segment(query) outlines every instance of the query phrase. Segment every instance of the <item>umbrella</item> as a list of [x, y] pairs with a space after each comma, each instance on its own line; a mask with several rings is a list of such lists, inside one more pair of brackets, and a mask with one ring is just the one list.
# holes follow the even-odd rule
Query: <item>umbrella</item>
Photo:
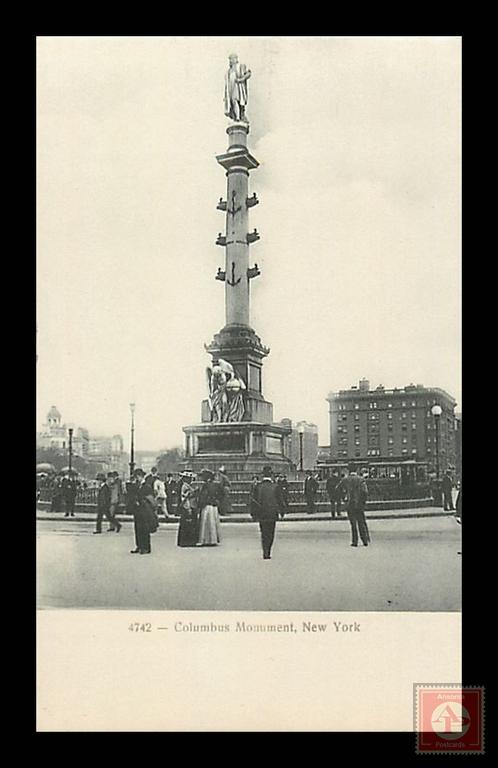
[[36, 465], [36, 472], [39, 473], [55, 473], [55, 468], [52, 464], [48, 463], [40, 463]]

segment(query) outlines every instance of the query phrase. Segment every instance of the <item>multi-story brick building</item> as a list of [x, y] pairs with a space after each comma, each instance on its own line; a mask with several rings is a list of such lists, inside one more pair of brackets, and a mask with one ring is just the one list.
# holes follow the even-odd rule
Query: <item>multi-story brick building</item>
[[[436, 433], [439, 438], [439, 467], [441, 472], [448, 468], [454, 469], [456, 464], [455, 447], [455, 422], [454, 411], [456, 403], [453, 397], [442, 389], [410, 384], [404, 388], [386, 389], [381, 385], [372, 391], [368, 380], [362, 379], [357, 387], [329, 394], [330, 436], [330, 460], [340, 462], [379, 462], [412, 461], [425, 463], [430, 471], [436, 468]], [[442, 412], [436, 429], [436, 420], [431, 410], [434, 405], [440, 405]]]

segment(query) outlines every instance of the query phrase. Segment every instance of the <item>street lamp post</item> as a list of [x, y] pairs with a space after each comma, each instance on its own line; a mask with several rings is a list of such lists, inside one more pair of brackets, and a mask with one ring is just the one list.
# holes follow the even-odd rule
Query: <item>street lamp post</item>
[[303, 437], [305, 429], [303, 423], [298, 426], [299, 441], [300, 459], [300, 470], [302, 473], [303, 469]]
[[72, 450], [73, 428], [69, 428], [68, 430], [69, 436], [69, 458], [68, 462], [69, 472], [73, 471], [72, 470], [72, 458], [73, 454]]
[[129, 471], [130, 469], [130, 478], [132, 478], [135, 467], [134, 454], [134, 433], [135, 429], [134, 424], [134, 420], [135, 404], [130, 402], [131, 419], [130, 454]]
[[442, 412], [442, 407], [436, 404], [432, 407], [431, 412], [434, 417], [435, 422], [436, 440], [436, 479], [439, 480], [440, 473], [439, 456], [439, 427], [440, 419]]

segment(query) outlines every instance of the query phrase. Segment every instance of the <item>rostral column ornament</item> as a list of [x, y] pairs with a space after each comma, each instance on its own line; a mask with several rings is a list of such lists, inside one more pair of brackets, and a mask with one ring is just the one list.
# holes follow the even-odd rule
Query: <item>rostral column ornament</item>
[[238, 62], [238, 56], [235, 54], [230, 54], [229, 59], [229, 68], [225, 76], [224, 109], [225, 115], [235, 121], [248, 123], [245, 111], [248, 99], [248, 95], [247, 80], [251, 77], [251, 72], [245, 65]]

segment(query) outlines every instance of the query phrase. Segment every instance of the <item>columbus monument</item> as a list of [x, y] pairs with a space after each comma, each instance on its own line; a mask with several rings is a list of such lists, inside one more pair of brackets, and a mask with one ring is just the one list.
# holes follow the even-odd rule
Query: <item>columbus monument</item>
[[197, 472], [203, 467], [217, 470], [222, 464], [231, 477], [242, 480], [261, 472], [263, 465], [270, 464], [277, 471], [290, 472], [292, 465], [288, 457], [289, 427], [273, 423], [273, 405], [263, 397], [262, 374], [263, 360], [270, 352], [250, 325], [250, 282], [261, 274], [257, 262], [250, 266], [249, 255], [251, 245], [261, 238], [256, 229], [249, 231], [249, 210], [259, 203], [255, 193], [249, 194], [249, 174], [260, 165], [247, 147], [249, 124], [246, 114], [248, 99], [248, 81], [252, 73], [232, 54], [229, 58], [229, 66], [225, 76], [224, 111], [230, 122], [227, 128], [228, 149], [215, 158], [226, 172], [227, 184], [226, 199], [220, 198], [216, 208], [225, 214], [225, 234], [219, 233], [216, 242], [225, 252], [224, 268], [219, 267], [215, 279], [224, 283], [226, 324], [205, 348], [212, 359], [206, 369], [207, 398], [201, 404], [201, 424], [183, 427], [186, 437], [186, 456], [185, 465]]

